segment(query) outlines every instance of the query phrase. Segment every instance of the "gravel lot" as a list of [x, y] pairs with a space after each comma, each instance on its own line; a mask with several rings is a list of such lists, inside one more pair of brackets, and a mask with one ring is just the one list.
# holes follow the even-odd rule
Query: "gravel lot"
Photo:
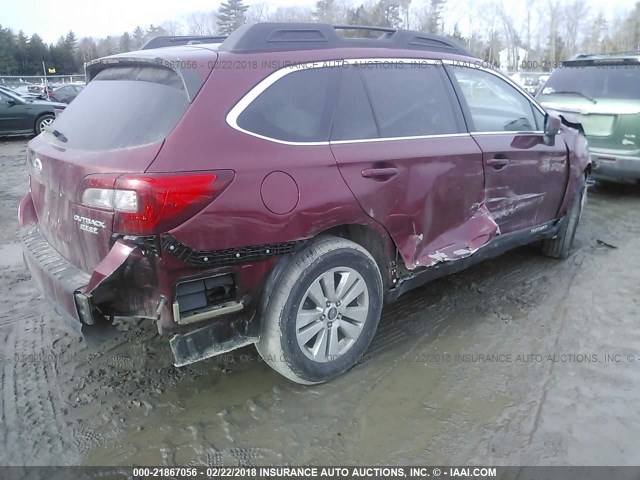
[[523, 248], [410, 293], [384, 311], [380, 329], [364, 361], [343, 377], [322, 386], [304, 387], [287, 382], [260, 361], [253, 347], [181, 369], [173, 368], [167, 339], [158, 337], [153, 324], [120, 324], [116, 333], [107, 331], [82, 339], [56, 315], [40, 295], [22, 262], [15, 211], [27, 185], [24, 163], [25, 139], [0, 140], [0, 416], [0, 464], [31, 465], [232, 464], [355, 464], [640, 465], [640, 451], [636, 444], [640, 429], [640, 327], [640, 187], [592, 186], [573, 257], [563, 262], [542, 258], [533, 247]]

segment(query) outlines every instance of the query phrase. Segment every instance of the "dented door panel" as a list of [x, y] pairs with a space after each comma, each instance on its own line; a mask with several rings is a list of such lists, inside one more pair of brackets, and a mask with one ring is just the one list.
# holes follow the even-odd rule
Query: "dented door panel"
[[561, 136], [558, 136], [554, 146], [545, 145], [542, 134], [531, 133], [501, 132], [485, 134], [472, 134], [483, 152], [483, 165], [485, 177], [486, 203], [488, 211], [499, 227], [501, 233], [507, 233], [542, 224], [556, 218], [565, 193], [569, 172], [566, 146]]
[[[484, 203], [484, 183], [481, 151], [472, 138], [466, 134], [427, 138], [333, 144], [331, 148], [338, 163], [341, 173], [365, 212], [384, 226], [393, 238], [407, 267], [411, 269], [467, 256], [491, 239], [498, 231]], [[371, 170], [386, 172], [389, 175], [369, 176]]]

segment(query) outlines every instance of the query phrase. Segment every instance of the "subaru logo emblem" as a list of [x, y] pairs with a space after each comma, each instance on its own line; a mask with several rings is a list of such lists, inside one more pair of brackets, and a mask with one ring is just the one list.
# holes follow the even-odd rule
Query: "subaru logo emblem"
[[33, 164], [34, 171], [36, 175], [40, 175], [43, 169], [43, 166], [41, 160], [37, 157], [33, 160], [32, 164]]

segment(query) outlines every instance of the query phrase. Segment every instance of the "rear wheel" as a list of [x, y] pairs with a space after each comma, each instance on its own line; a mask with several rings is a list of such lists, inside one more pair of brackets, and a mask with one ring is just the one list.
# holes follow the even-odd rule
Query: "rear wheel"
[[44, 131], [45, 127], [49, 126], [55, 120], [55, 116], [51, 114], [46, 114], [41, 116], [36, 120], [35, 129], [34, 128], [36, 136]]
[[319, 239], [294, 256], [271, 293], [263, 319], [263, 330], [259, 342], [255, 345], [263, 359], [273, 368], [286, 377], [298, 383], [309, 384], [321, 383], [339, 375], [355, 365], [371, 342], [377, 327], [382, 309], [383, 287], [379, 269], [371, 254], [358, 244], [338, 237], [328, 236]]
[[568, 258], [574, 241], [575, 235], [587, 197], [587, 190], [586, 177], [582, 177], [577, 187], [571, 207], [563, 224], [559, 232], [554, 238], [543, 240], [542, 245], [542, 251], [544, 255], [552, 258], [563, 259]]

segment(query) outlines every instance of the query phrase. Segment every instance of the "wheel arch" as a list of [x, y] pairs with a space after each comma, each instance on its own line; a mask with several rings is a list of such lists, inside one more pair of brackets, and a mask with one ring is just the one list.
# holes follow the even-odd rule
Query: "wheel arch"
[[386, 231], [366, 225], [358, 224], [344, 224], [321, 231], [318, 235], [331, 235], [350, 240], [366, 249], [374, 258], [380, 271], [383, 281], [383, 285], [386, 291], [393, 285], [393, 280], [395, 276], [397, 251], [396, 245]]
[[[353, 223], [338, 225], [322, 230], [306, 240], [299, 243], [298, 249], [304, 248], [307, 244], [322, 236], [330, 235], [350, 240], [366, 249], [373, 257], [377, 264], [381, 274], [385, 296], [394, 284], [396, 276], [397, 262], [402, 260], [398, 260], [397, 247], [388, 233], [381, 227]], [[258, 319], [265, 310], [274, 288], [277, 284], [281, 275], [292, 259], [291, 254], [280, 258], [271, 270], [262, 289], [258, 310]]]

